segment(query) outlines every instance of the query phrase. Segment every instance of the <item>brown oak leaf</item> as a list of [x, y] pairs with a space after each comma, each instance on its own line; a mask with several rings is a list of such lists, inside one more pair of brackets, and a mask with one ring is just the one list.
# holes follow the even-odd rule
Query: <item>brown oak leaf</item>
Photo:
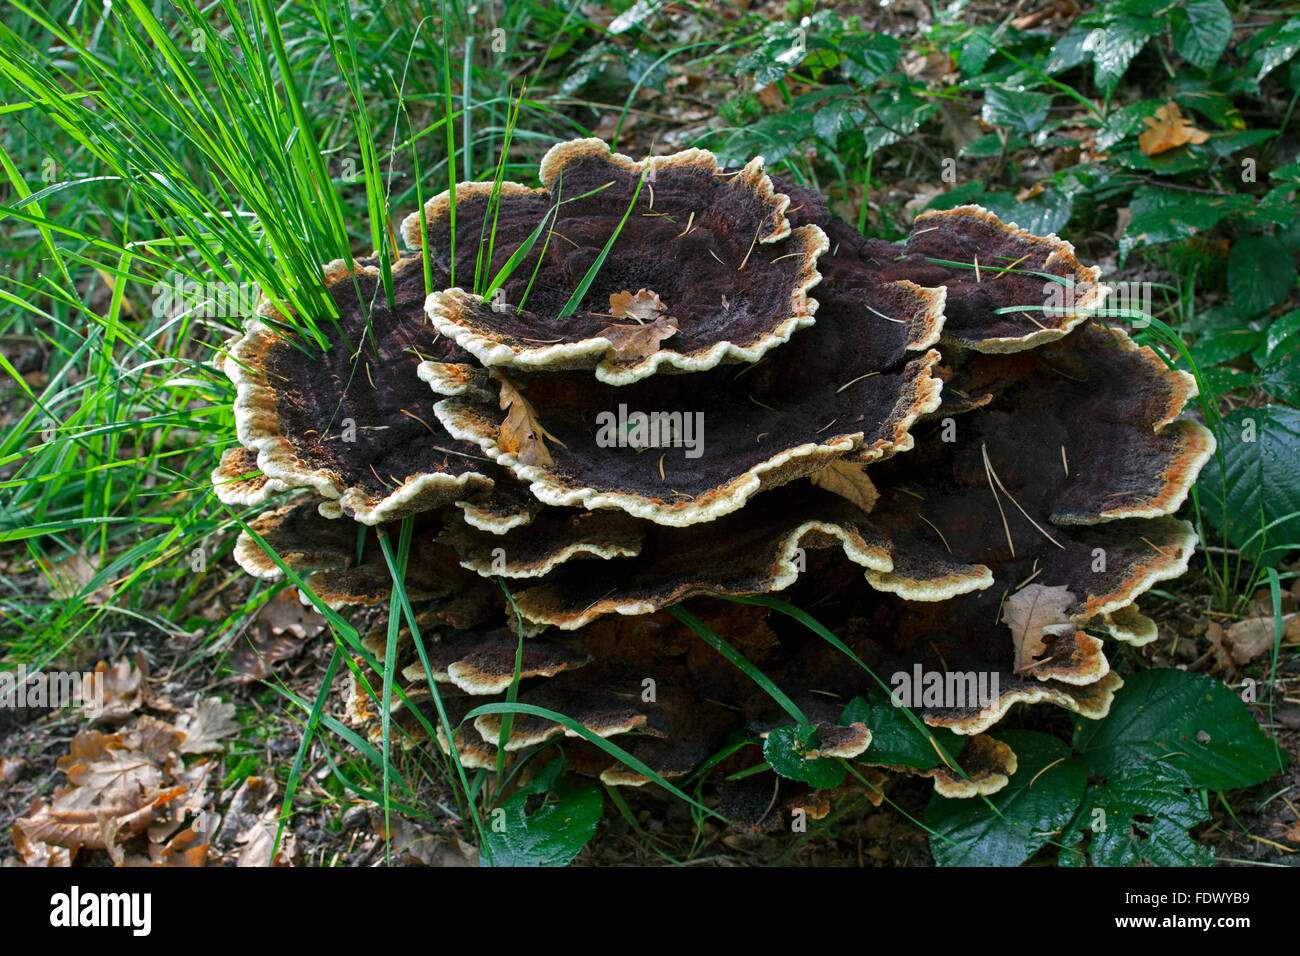
[[156, 809], [184, 792], [184, 788], [136, 790], [116, 790], [101, 793], [92, 806], [79, 805], [94, 791], [89, 787], [78, 786], [57, 790], [50, 804], [37, 797], [27, 816], [15, 821], [15, 830], [21, 830], [29, 842], [37, 841], [74, 850], [81, 848], [104, 850], [144, 831], [152, 820]]
[[666, 314], [667, 308], [657, 293], [642, 288], [634, 295], [627, 290], [609, 296], [610, 313], [615, 318], [631, 318], [640, 323], [654, 321]]
[[1150, 127], [1139, 135], [1139, 145], [1141, 152], [1147, 155], [1153, 155], [1191, 143], [1200, 144], [1208, 140], [1210, 134], [1191, 125], [1187, 119], [1182, 116], [1176, 103], [1172, 100], [1157, 110], [1154, 117], [1148, 117], [1143, 121]]
[[277, 788], [272, 780], [252, 775], [243, 782], [232, 797], [218, 835], [223, 843], [240, 847], [233, 853], [237, 867], [291, 866], [297, 853], [295, 835], [286, 828], [278, 852], [273, 855], [276, 835], [279, 830], [279, 808], [275, 799]]
[[1065, 611], [1076, 603], [1075, 595], [1065, 586], [1047, 586], [1030, 583], [1008, 597], [1003, 607], [1002, 620], [1011, 629], [1015, 648], [1015, 672], [1021, 673], [1032, 668], [1046, 651], [1046, 637], [1075, 633], [1076, 628]]
[[498, 444], [501, 449], [516, 455], [521, 463], [531, 465], [550, 466], [554, 463], [544, 440], [549, 439], [564, 447], [564, 443], [542, 427], [533, 408], [513, 384], [503, 376], [496, 375], [500, 384], [499, 407], [508, 414], [499, 429]]
[[29, 838], [22, 828], [15, 825], [12, 832], [13, 844], [19, 860], [25, 867], [70, 867], [75, 856], [75, 850], [53, 845], [42, 841]]
[[878, 491], [866, 473], [863, 465], [837, 461], [828, 465], [810, 477], [811, 483], [846, 499], [868, 513], [873, 509], [879, 497]]
[[103, 708], [97, 719], [106, 722], [119, 723], [126, 720], [143, 705], [152, 703], [148, 685], [148, 671], [147, 664], [142, 654], [138, 654], [133, 662], [123, 657], [110, 667], [104, 660], [96, 665], [94, 673], [83, 678], [82, 700], [95, 702], [102, 692]]
[[180, 715], [176, 723], [176, 729], [185, 735], [178, 749], [183, 753], [215, 753], [225, 750], [221, 740], [237, 732], [238, 726], [234, 719], [235, 706], [213, 697], [199, 701], [192, 710]]
[[617, 324], [606, 326], [602, 334], [610, 341], [615, 353], [616, 361], [637, 362], [659, 350], [661, 341], [672, 336], [678, 331], [678, 320], [671, 316], [666, 316], [644, 325], [625, 325]]

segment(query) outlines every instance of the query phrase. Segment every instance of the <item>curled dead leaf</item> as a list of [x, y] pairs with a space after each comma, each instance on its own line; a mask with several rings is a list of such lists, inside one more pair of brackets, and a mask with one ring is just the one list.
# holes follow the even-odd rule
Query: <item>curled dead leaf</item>
[[542, 427], [533, 408], [514, 385], [506, 378], [498, 374], [497, 378], [500, 384], [499, 407], [508, 414], [499, 429], [498, 444], [504, 451], [515, 454], [523, 464], [550, 466], [554, 464], [544, 439], [551, 439], [562, 447], [567, 447]]
[[1046, 652], [1047, 637], [1075, 634], [1076, 628], [1065, 611], [1076, 604], [1076, 596], [1066, 587], [1029, 584], [1009, 596], [1003, 606], [1002, 619], [1012, 631], [1015, 650], [1015, 669], [1018, 674], [1031, 669]]
[[665, 316], [645, 325], [606, 325], [603, 335], [611, 342], [617, 361], [638, 362], [659, 350], [661, 341], [672, 336], [678, 331], [678, 320], [671, 316]]
[[879, 497], [878, 492], [862, 465], [838, 461], [828, 465], [810, 477], [811, 483], [846, 499], [868, 513], [873, 509]]
[[191, 710], [181, 714], [177, 720], [176, 729], [185, 735], [178, 749], [183, 753], [217, 753], [225, 749], [219, 741], [238, 732], [238, 725], [234, 720], [235, 706], [213, 697], [201, 700]]
[[27, 765], [25, 760], [20, 757], [0, 757], [0, 787], [7, 787], [16, 782], [21, 776]]
[[22, 865], [29, 867], [70, 867], [76, 853], [74, 849], [53, 845], [40, 840], [30, 838], [22, 828], [15, 825], [12, 835], [15, 850]]
[[105, 661], [98, 662], [93, 673], [83, 678], [82, 699], [88, 701], [99, 700], [102, 692], [103, 707], [97, 719], [104, 722], [119, 723], [127, 720], [142, 706], [151, 702], [148, 684], [148, 666], [142, 654], [137, 654], [133, 662], [123, 657], [110, 667]]
[[[1276, 640], [1277, 626], [1273, 616], [1246, 619], [1231, 625], [1224, 634], [1224, 640], [1235, 662], [1240, 665], [1245, 664], [1272, 649]], [[1282, 616], [1282, 638], [1284, 642], [1300, 639], [1300, 612]]]
[[80, 598], [90, 604], [103, 604], [113, 596], [113, 589], [106, 585], [102, 585], [89, 594], [82, 594], [93, 581], [100, 570], [98, 556], [88, 554], [83, 547], [64, 560], [56, 562], [41, 562], [49, 577], [51, 592], [62, 600]]
[[1208, 140], [1209, 134], [1191, 125], [1189, 121], [1181, 115], [1179, 108], [1173, 100], [1156, 110], [1155, 116], [1145, 118], [1148, 129], [1139, 135], [1139, 145], [1141, 152], [1147, 155], [1153, 155], [1188, 144], [1201, 144]]
[[286, 829], [278, 854], [274, 852], [275, 839], [279, 826], [279, 812], [275, 801], [276, 785], [266, 778], [251, 776], [243, 782], [232, 797], [219, 833], [225, 844], [240, 847], [235, 852], [236, 866], [243, 867], [291, 866], [297, 853], [295, 836]]
[[627, 290], [609, 296], [610, 313], [615, 318], [631, 318], [640, 323], [654, 321], [667, 314], [667, 308], [657, 293], [642, 288], [634, 296]]
[[21, 830], [28, 841], [37, 841], [74, 850], [83, 848], [106, 850], [144, 831], [153, 818], [155, 810], [184, 792], [184, 788], [136, 790], [117, 790], [102, 794], [91, 806], [78, 805], [87, 795], [77, 792], [91, 789], [79, 786], [56, 791], [53, 801], [48, 803], [38, 797], [27, 815], [15, 822], [15, 831]]
[[177, 833], [165, 843], [150, 845], [149, 852], [153, 865], [187, 867], [200, 867], [208, 864], [209, 844], [203, 833], [195, 827], [191, 826]]

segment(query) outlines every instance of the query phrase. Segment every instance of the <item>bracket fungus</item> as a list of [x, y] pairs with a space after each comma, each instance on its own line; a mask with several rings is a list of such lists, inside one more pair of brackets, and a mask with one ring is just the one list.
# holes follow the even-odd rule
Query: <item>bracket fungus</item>
[[[1120, 680], [1106, 662], [1105, 639], [1142, 643], [1155, 632], [1134, 601], [1153, 584], [1184, 572], [1197, 537], [1176, 513], [1214, 446], [1210, 432], [1182, 415], [1195, 381], [1095, 316], [1105, 292], [1063, 239], [1035, 236], [973, 205], [922, 214], [903, 244], [867, 238], [830, 213], [820, 194], [767, 176], [760, 160], [730, 171], [701, 149], [635, 161], [592, 139], [556, 145], [541, 162], [539, 186], [463, 182], [456, 190], [457, 244], [451, 246], [450, 196], [438, 196], [401, 228], [414, 257], [396, 262], [391, 305], [372, 262], [327, 267], [324, 282], [337, 311], [324, 353], [292, 337], [268, 305], [229, 352], [239, 441], [212, 476], [221, 500], [240, 507], [282, 505], [253, 519], [234, 553], [250, 574], [272, 578], [289, 566], [326, 605], [353, 609], [362, 634], [347, 712], [370, 734], [379, 734], [379, 700], [365, 674], [388, 655], [388, 566], [366, 525], [414, 524], [406, 586], [415, 614], [396, 629], [394, 720], [411, 746], [431, 737], [467, 764], [491, 769], [538, 745], [559, 742], [574, 769], [625, 787], [691, 775], [730, 740], [764, 738], [784, 726], [771, 685], [818, 738], [803, 759], [848, 759], [870, 770], [919, 774], [953, 797], [995, 792], [1016, 771], [1016, 754], [985, 734], [1014, 704], [1047, 701], [1088, 717], [1104, 716]], [[880, 743], [890, 706], [857, 720], [849, 703], [877, 692], [877, 677], [951, 748], [909, 757]], [[461, 720], [476, 704], [502, 699], [519, 674], [518, 701], [564, 715], [633, 758], [634, 767], [538, 712], [517, 715], [507, 738], [500, 714]], [[778, 593], [813, 612], [841, 647], [764, 605], [708, 600]], [[776, 799], [749, 820], [743, 785], [716, 794], [741, 827], [762, 829]], [[781, 807], [825, 806], [807, 787], [785, 781]], [[427, 247], [431, 288], [417, 262]], [[435, 689], [453, 725], [440, 725]]]
[[225, 370], [236, 386], [235, 415], [238, 440], [246, 451], [254, 452], [262, 477], [285, 489], [309, 489], [329, 507], [369, 525], [417, 514], [490, 488], [493, 482], [477, 468], [481, 457], [454, 440], [421, 413], [427, 392], [414, 373], [423, 356], [458, 358], [464, 355], [426, 325], [409, 319], [424, 297], [424, 277], [417, 258], [406, 258], [393, 264], [393, 304], [388, 304], [376, 264], [332, 262], [324, 269], [324, 286], [337, 314], [333, 322], [319, 324], [329, 349], [319, 351], [284, 328], [283, 318], [269, 302], [263, 302], [226, 359]]
[[[812, 223], [792, 228], [784, 213], [790, 200], [776, 191], [758, 161], [728, 173], [708, 151], [694, 149], [638, 162], [615, 152], [597, 138], [558, 144], [541, 161], [538, 190], [514, 183], [470, 183], [457, 186], [455, 214], [460, 222], [491, 223], [492, 237], [485, 250], [459, 237], [453, 247], [450, 192], [429, 200], [423, 212], [430, 255], [440, 268], [458, 277], [498, 274], [518, 249], [527, 251], [490, 301], [457, 288], [432, 293], [427, 308], [434, 327], [473, 355], [482, 365], [528, 370], [593, 369], [601, 382], [622, 386], [666, 371], [702, 372], [721, 363], [754, 362], [812, 323], [816, 304], [807, 293], [818, 282], [817, 259], [828, 248], [825, 233]], [[412, 213], [401, 226], [408, 246], [421, 249], [420, 216]], [[543, 221], [549, 232], [541, 243], [528, 241]], [[593, 269], [599, 278], [584, 289], [583, 281]]]

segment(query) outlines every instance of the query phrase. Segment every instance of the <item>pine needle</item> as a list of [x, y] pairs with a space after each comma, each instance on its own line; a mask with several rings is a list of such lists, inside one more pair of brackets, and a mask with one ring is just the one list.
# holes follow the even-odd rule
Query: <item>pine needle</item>
[[982, 452], [986, 469], [999, 488], [1017, 508], [1028, 521], [1045, 537], [1059, 548], [1065, 550], [1064, 546], [1047, 532], [1033, 519], [1010, 493], [1006, 490], [993, 470], [987, 455], [986, 445], [982, 444]]

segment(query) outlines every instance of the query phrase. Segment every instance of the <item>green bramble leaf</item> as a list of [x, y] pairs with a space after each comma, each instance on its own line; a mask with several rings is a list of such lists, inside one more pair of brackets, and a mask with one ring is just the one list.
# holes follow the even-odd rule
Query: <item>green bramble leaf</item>
[[946, 798], [934, 793], [926, 812], [926, 826], [931, 829], [930, 847], [937, 866], [1018, 866], [1033, 855], [1074, 818], [1087, 782], [1087, 769], [1065, 744], [1048, 734], [1022, 730], [1006, 730], [993, 735], [1009, 745], [1017, 755], [1018, 768], [1007, 786], [989, 798], [1001, 815], [995, 814], [980, 800]]
[[1286, 298], [1296, 281], [1297, 273], [1294, 259], [1289, 250], [1278, 240], [1268, 236], [1256, 235], [1243, 235], [1234, 243], [1229, 257], [1228, 288], [1234, 302], [1243, 318], [1248, 318], [1265, 312]]
[[1208, 69], [1218, 62], [1231, 38], [1233, 26], [1231, 14], [1221, 0], [1185, 0], [1181, 7], [1172, 12], [1173, 22], [1172, 32], [1175, 49], [1185, 60], [1202, 69]]
[[763, 744], [764, 757], [777, 774], [785, 778], [808, 784], [818, 789], [832, 789], [843, 783], [847, 771], [837, 758], [809, 757], [810, 751], [816, 750], [820, 743], [815, 726], [805, 724], [780, 727], [769, 732]]
[[[603, 799], [598, 787], [570, 787], [562, 778], [565, 762], [561, 757], [554, 760], [532, 780], [490, 813], [485, 822], [484, 836], [491, 850], [492, 866], [564, 866], [572, 861], [593, 836], [603, 813]], [[529, 800], [540, 803], [530, 814]]]

